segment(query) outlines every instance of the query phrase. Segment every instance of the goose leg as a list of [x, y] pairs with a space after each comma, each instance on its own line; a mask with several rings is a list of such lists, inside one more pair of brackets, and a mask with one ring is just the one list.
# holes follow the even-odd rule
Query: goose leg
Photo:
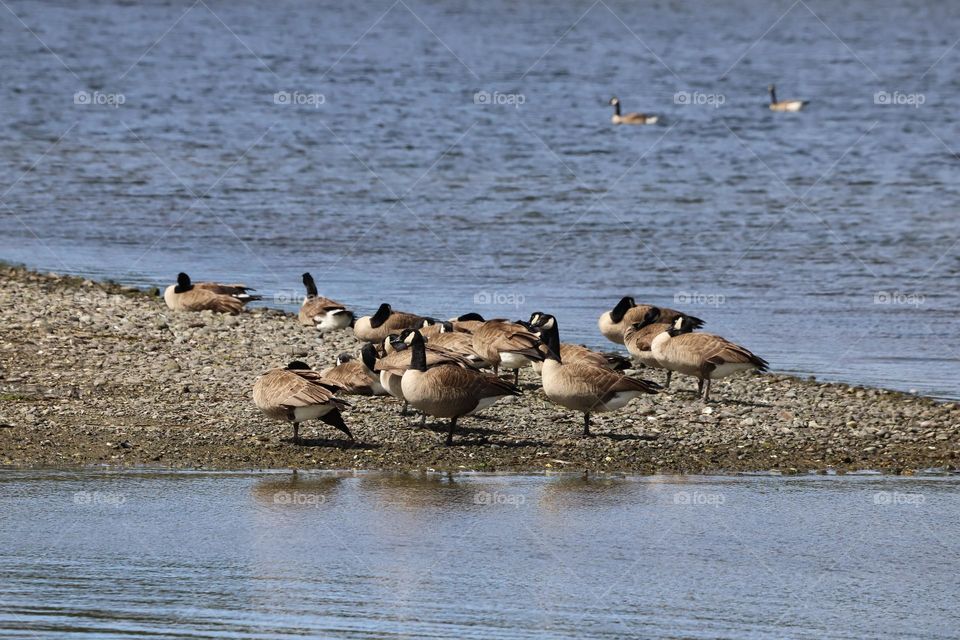
[[519, 379], [519, 369], [515, 369], [514, 372], [514, 385], [518, 387]]
[[425, 413], [421, 415], [420, 428], [425, 428], [426, 420], [426, 415]]
[[499, 365], [498, 363], [493, 365], [493, 371], [494, 375], [499, 375]]
[[299, 433], [299, 423], [295, 422], [293, 424], [293, 444], [300, 444]]
[[409, 415], [408, 408], [408, 402], [404, 401], [402, 408], [400, 412], [400, 415], [405, 417], [405, 416]]
[[702, 378], [698, 378], [698, 396], [702, 397], [703, 390], [704, 384], [704, 379]]
[[453, 441], [453, 434], [456, 424], [457, 418], [453, 417], [450, 421], [446, 440], [445, 444], [448, 446], [452, 445]]
[[704, 387], [703, 400], [705, 403], [709, 402], [709, 396], [711, 380], [708, 377], [705, 381]]
[[584, 415], [584, 424], [583, 437], [591, 437], [590, 426], [590, 414], [585, 412]]
[[670, 386], [672, 375], [672, 370], [667, 370], [665, 386], [664, 388], [669, 388]]

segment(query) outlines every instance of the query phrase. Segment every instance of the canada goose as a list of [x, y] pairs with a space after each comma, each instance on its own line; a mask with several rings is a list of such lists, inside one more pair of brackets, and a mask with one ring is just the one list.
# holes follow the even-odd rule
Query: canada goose
[[770, 98], [769, 108], [773, 111], [780, 112], [794, 112], [799, 111], [805, 107], [810, 102], [805, 100], [792, 100], [778, 101], [776, 95], [776, 90], [775, 85], [772, 84], [768, 86], [768, 90]]
[[612, 97], [608, 103], [614, 107], [614, 113], [611, 119], [613, 124], [627, 124], [636, 125], [655, 124], [658, 120], [658, 116], [650, 114], [645, 114], [634, 112], [621, 115], [621, 105], [618, 97]]
[[300, 324], [306, 326], [314, 326], [322, 333], [327, 331], [347, 328], [353, 320], [353, 314], [342, 304], [325, 297], [319, 296], [315, 281], [308, 271], [302, 275], [302, 280], [306, 290], [306, 294], [298, 315]]
[[403, 373], [401, 384], [404, 397], [416, 408], [425, 414], [440, 418], [450, 418], [446, 444], [451, 445], [457, 418], [492, 405], [501, 398], [520, 395], [520, 389], [498, 377], [455, 364], [446, 363], [428, 366], [428, 353], [423, 339], [419, 332], [415, 332], [410, 345], [411, 357], [410, 367]]
[[258, 378], [253, 387], [253, 397], [255, 405], [270, 419], [293, 422], [293, 442], [299, 444], [299, 424], [304, 421], [317, 418], [346, 434], [351, 441], [355, 439], [339, 413], [350, 404], [334, 396], [339, 387], [326, 381], [318, 372], [310, 370], [309, 366], [299, 361], [293, 361], [284, 368], [277, 368], [268, 371]]
[[626, 405], [634, 398], [644, 394], [655, 394], [660, 386], [647, 380], [632, 378], [605, 368], [583, 363], [566, 363], [562, 361], [558, 326], [555, 318], [546, 315], [540, 330], [547, 348], [547, 355], [542, 367], [542, 380], [544, 393], [553, 402], [566, 408], [582, 412], [584, 416], [584, 436], [590, 436], [590, 414], [594, 412], [614, 411]]
[[365, 316], [357, 319], [354, 325], [354, 335], [362, 341], [378, 343], [390, 334], [405, 329], [414, 329], [422, 326], [425, 318], [417, 315], [393, 310], [389, 304], [383, 302], [373, 316]]
[[260, 296], [250, 295], [246, 292], [253, 290], [241, 284], [233, 284], [227, 285], [209, 282], [192, 283], [190, 278], [186, 273], [180, 272], [178, 276], [176, 285], [169, 285], [164, 292], [164, 300], [169, 309], [176, 311], [197, 311], [210, 310], [221, 313], [239, 314], [245, 304], [254, 300], [261, 300]]
[[[590, 364], [617, 371], [631, 368], [631, 361], [616, 353], [603, 353], [592, 350], [582, 345], [567, 343], [561, 343], [559, 352], [563, 363], [581, 363]], [[528, 327], [531, 331], [539, 335], [540, 331], [540, 326], [553, 316], [539, 312], [534, 312], [527, 323], [518, 321], [518, 323]], [[537, 373], [541, 373], [543, 362], [534, 362], [532, 366]], [[545, 357], [547, 353], [546, 347], [542, 342], [538, 348]]]
[[768, 363], [745, 348], [716, 335], [703, 333], [683, 333], [689, 326], [682, 317], [675, 320], [672, 326], [655, 337], [651, 344], [651, 352], [661, 367], [698, 378], [698, 391], [705, 403], [709, 401], [710, 381], [741, 371], [756, 369], [762, 372], [768, 370]]
[[[678, 317], [685, 315], [680, 312], [672, 309], [661, 307], [653, 307], [649, 305], [638, 305], [632, 296], [624, 296], [612, 310], [603, 313], [598, 320], [598, 326], [602, 335], [612, 342], [619, 344], [624, 344], [623, 334], [626, 328], [637, 322], [641, 322], [650, 309], [658, 308], [660, 314], [655, 321], [662, 322], [672, 322]], [[703, 327], [704, 321], [694, 316], [687, 316], [693, 328]]]
[[499, 367], [514, 370], [514, 384], [518, 384], [519, 368], [530, 366], [534, 361], [542, 361], [543, 355], [537, 348], [539, 344], [539, 337], [523, 325], [500, 319], [493, 319], [485, 322], [474, 331], [472, 341], [474, 352], [492, 366], [495, 374], [499, 374]]
[[[650, 307], [640, 322], [629, 325], [623, 333], [624, 343], [631, 355], [646, 367], [658, 369], [663, 368], [653, 355], [651, 349], [651, 344], [654, 338], [661, 333], [671, 328], [671, 322], [658, 322], [661, 313], [659, 308]], [[669, 388], [673, 371], [666, 369], [666, 381], [664, 387]], [[685, 333], [692, 331], [692, 325], [688, 322], [683, 323]]]
[[[410, 367], [412, 354], [407, 343], [397, 336], [390, 336], [385, 340], [384, 347], [385, 355], [379, 359], [375, 359], [375, 352], [370, 344], [371, 350], [365, 349], [362, 353], [366, 366], [378, 374], [381, 384], [390, 395], [404, 402], [401, 412], [403, 416], [407, 415], [408, 401], [404, 395], [401, 385], [401, 378], [404, 372]], [[444, 363], [470, 367], [477, 366], [461, 355], [443, 349], [430, 347], [427, 351], [427, 365], [432, 366]]]
[[363, 361], [357, 361], [349, 353], [338, 354], [336, 366], [321, 371], [321, 376], [327, 381], [341, 388], [344, 395], [383, 395], [387, 393], [377, 376], [367, 367]]
[[[377, 357], [376, 347], [372, 344], [365, 345], [360, 354], [365, 366], [378, 376], [381, 387], [390, 395], [403, 402], [400, 415], [408, 416], [408, 403], [403, 396], [400, 382], [402, 375], [402, 370], [398, 373], [393, 371], [393, 364], [390, 359], [394, 359], [398, 362], [403, 362], [403, 355], [399, 352], [408, 348], [405, 343], [401, 343], [395, 347], [391, 347], [379, 361]], [[378, 363], [383, 360], [388, 369], [380, 369]], [[391, 337], [387, 337], [385, 341], [384, 350], [391, 342]]]
[[471, 334], [464, 332], [446, 330], [446, 325], [450, 323], [444, 323], [442, 332], [433, 337], [428, 340], [428, 348], [437, 348], [452, 352], [464, 357], [472, 363], [474, 367], [478, 368], [487, 364], [475, 351], [473, 347], [473, 340]]
[[448, 320], [453, 326], [454, 331], [469, 333], [473, 333], [478, 328], [485, 322], [484, 317], [477, 313], [470, 312]]
[[439, 335], [446, 329], [449, 331], [454, 331], [452, 323], [440, 321], [432, 318], [425, 318], [419, 330], [424, 337], [428, 340]]

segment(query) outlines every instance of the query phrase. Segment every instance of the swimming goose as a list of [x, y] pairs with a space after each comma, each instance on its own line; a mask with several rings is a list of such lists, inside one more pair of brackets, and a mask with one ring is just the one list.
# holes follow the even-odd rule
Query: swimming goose
[[409, 328], [414, 329], [422, 326], [425, 318], [417, 315], [393, 310], [389, 304], [383, 302], [373, 316], [365, 316], [357, 319], [354, 325], [354, 335], [362, 341], [379, 343], [390, 334]]
[[342, 304], [325, 297], [319, 296], [315, 281], [308, 271], [302, 275], [302, 280], [306, 290], [306, 294], [298, 315], [300, 324], [306, 326], [314, 326], [322, 333], [327, 331], [347, 328], [353, 320], [353, 314]]
[[658, 116], [650, 114], [645, 114], [634, 112], [621, 115], [621, 105], [617, 96], [610, 99], [609, 104], [614, 107], [614, 113], [611, 119], [613, 124], [627, 124], [636, 125], [655, 124], [658, 120]]
[[721, 378], [740, 371], [755, 369], [762, 372], [768, 370], [768, 363], [745, 348], [716, 335], [703, 333], [684, 333], [689, 326], [682, 317], [676, 320], [671, 327], [657, 335], [651, 343], [651, 352], [661, 367], [698, 378], [698, 391], [705, 403], [709, 401], [710, 380]]
[[[663, 368], [653, 355], [651, 349], [651, 343], [656, 336], [672, 327], [671, 323], [658, 321], [660, 314], [660, 309], [651, 306], [647, 311], [642, 321], [628, 326], [623, 335], [625, 345], [633, 358], [649, 368], [661, 369]], [[669, 388], [673, 372], [667, 368], [665, 387]], [[684, 333], [692, 331], [691, 322], [683, 323]]]
[[543, 355], [537, 348], [540, 344], [538, 336], [522, 325], [501, 319], [494, 319], [483, 323], [472, 333], [472, 343], [474, 352], [493, 367], [494, 374], [498, 374], [500, 367], [514, 370], [514, 384], [518, 384], [519, 368], [530, 366], [533, 362], [543, 360]]
[[401, 384], [404, 397], [416, 408], [425, 414], [450, 420], [446, 440], [447, 445], [452, 445], [453, 433], [458, 418], [489, 406], [504, 397], [521, 395], [518, 388], [494, 375], [487, 374], [457, 364], [443, 363], [428, 367], [428, 352], [424, 341], [419, 332], [415, 332], [410, 345], [411, 357], [410, 367], [403, 373]]
[[810, 102], [803, 100], [793, 100], [777, 101], [775, 86], [772, 84], [768, 86], [768, 90], [770, 98], [769, 108], [773, 111], [780, 112], [794, 112], [799, 111], [805, 107]]
[[[344, 395], [383, 395], [387, 393], [377, 376], [361, 361], [355, 360], [349, 353], [343, 353], [337, 356], [336, 366], [321, 371], [321, 376], [327, 381], [341, 388]], [[366, 345], [372, 348], [374, 345]]]
[[[638, 305], [632, 296], [624, 296], [611, 311], [604, 312], [598, 319], [598, 326], [602, 334], [609, 340], [618, 344], [624, 344], [623, 334], [626, 328], [635, 323], [643, 321], [646, 314], [650, 309], [659, 308], [659, 315], [656, 321], [661, 322], [672, 322], [678, 317], [685, 315], [680, 312], [672, 309], [647, 305]], [[684, 316], [688, 318], [693, 328], [703, 327], [704, 321], [694, 316]]]
[[317, 418], [346, 434], [351, 441], [355, 439], [339, 413], [350, 404], [334, 396], [340, 388], [324, 379], [319, 372], [310, 370], [309, 366], [299, 361], [293, 361], [284, 368], [271, 369], [258, 378], [253, 387], [253, 399], [256, 406], [270, 419], [293, 422], [293, 442], [299, 444], [299, 424], [304, 421]]
[[164, 292], [164, 300], [169, 309], [176, 311], [197, 311], [210, 310], [221, 313], [239, 314], [245, 304], [254, 300], [261, 300], [260, 296], [247, 294], [252, 289], [241, 284], [223, 284], [208, 282], [192, 283], [190, 278], [186, 273], [180, 272], [178, 276], [176, 285], [169, 285]]
[[547, 355], [542, 367], [542, 380], [544, 393], [553, 402], [566, 408], [582, 412], [584, 416], [583, 436], [590, 436], [590, 413], [612, 411], [621, 408], [637, 397], [644, 394], [655, 394], [660, 387], [655, 383], [642, 379], [632, 378], [605, 368], [583, 363], [567, 363], [562, 360], [558, 325], [555, 318], [548, 316], [541, 326], [541, 334], [547, 347]]
[[[592, 350], [584, 346], [570, 343], [561, 343], [559, 352], [563, 363], [583, 363], [610, 369], [615, 371], [624, 370], [631, 368], [631, 361], [616, 353], [603, 353]], [[533, 312], [528, 323], [519, 321], [518, 323], [528, 327], [533, 333], [540, 334], [540, 326], [553, 316], [539, 312]], [[532, 367], [538, 374], [542, 371], [543, 362], [534, 362]], [[538, 348], [545, 357], [547, 353], [545, 344], [540, 344]]]

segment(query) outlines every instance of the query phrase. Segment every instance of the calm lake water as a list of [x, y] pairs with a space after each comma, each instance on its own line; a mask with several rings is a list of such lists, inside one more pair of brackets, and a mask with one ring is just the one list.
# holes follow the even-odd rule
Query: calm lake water
[[958, 627], [960, 495], [957, 478], [813, 477], [625, 477], [349, 474], [5, 471], [0, 477], [0, 635], [6, 637], [335, 638], [583, 638], [955, 638]]
[[[781, 370], [959, 398], [958, 248], [960, 85], [960, 14], [950, 2], [802, 2], [482, 2], [384, 0], [369, 2], [49, 2], [10, 0], [0, 12], [0, 230], [2, 259], [144, 285], [170, 283], [180, 269], [199, 277], [247, 281], [279, 305], [300, 294], [299, 275], [312, 270], [323, 293], [368, 312], [381, 302], [444, 317], [469, 310], [512, 318], [547, 309], [559, 317], [564, 338], [597, 346], [596, 316], [625, 294], [706, 317], [709, 329], [747, 344]], [[618, 95], [627, 109], [661, 114], [658, 126], [616, 128], [609, 124], [611, 95]], [[764, 107], [768, 83], [777, 82], [780, 97], [813, 100], [803, 114], [773, 114]]]

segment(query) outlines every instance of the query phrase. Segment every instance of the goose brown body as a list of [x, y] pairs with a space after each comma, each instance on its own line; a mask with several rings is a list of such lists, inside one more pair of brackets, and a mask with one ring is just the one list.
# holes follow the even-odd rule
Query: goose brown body
[[352, 434], [343, 421], [340, 411], [350, 405], [334, 395], [340, 388], [326, 380], [319, 372], [308, 369], [303, 363], [293, 362], [286, 368], [272, 369], [258, 378], [253, 387], [253, 399], [255, 404], [267, 417], [275, 420], [291, 422], [294, 426], [294, 442], [299, 440], [299, 423], [311, 419], [319, 419], [343, 432], [352, 440]]
[[391, 334], [398, 333], [405, 329], [416, 329], [424, 325], [425, 318], [414, 314], [393, 310], [389, 304], [383, 303], [373, 316], [365, 316], [357, 319], [354, 325], [354, 333], [357, 338], [363, 341], [377, 343], [382, 341]]
[[343, 395], [361, 395], [365, 396], [382, 395], [386, 392], [378, 377], [372, 373], [362, 361], [355, 360], [343, 353], [338, 359], [337, 365], [322, 371], [321, 376], [327, 381], [341, 388]]
[[567, 363], [563, 361], [560, 350], [559, 331], [555, 318], [543, 315], [542, 335], [548, 351], [547, 359], [543, 362], [542, 377], [544, 393], [551, 401], [566, 408], [582, 412], [584, 416], [584, 435], [589, 437], [590, 413], [611, 411], [621, 408], [640, 395], [656, 393], [660, 386], [655, 383], [627, 376], [609, 369], [582, 362]]
[[643, 304], [638, 305], [632, 297], [624, 296], [612, 310], [602, 313], [598, 320], [598, 327], [602, 335], [612, 342], [619, 344], [624, 344], [624, 330], [633, 324], [643, 321], [650, 310], [659, 308], [659, 316], [654, 320], [658, 322], [671, 323], [681, 316], [688, 318], [692, 328], [701, 328], [705, 322], [701, 319], [693, 316], [686, 315], [679, 311], [672, 309]]
[[652, 354], [659, 364], [664, 368], [697, 378], [704, 402], [709, 400], [710, 381], [742, 371], [753, 370], [766, 371], [769, 363], [745, 348], [717, 335], [702, 333], [692, 333], [678, 334], [682, 320], [681, 318], [669, 329], [658, 334], [651, 343]]
[[543, 354], [537, 349], [540, 343], [539, 337], [521, 324], [498, 319], [485, 322], [472, 333], [472, 344], [474, 352], [497, 371], [500, 366], [517, 371], [521, 368], [543, 359]]
[[316, 327], [320, 332], [346, 328], [354, 318], [345, 305], [331, 299], [319, 295], [313, 278], [310, 273], [304, 273], [302, 277], [307, 292], [298, 313], [298, 318], [301, 325]]
[[225, 313], [235, 315], [239, 314], [248, 302], [260, 299], [259, 296], [252, 296], [246, 293], [250, 288], [240, 284], [233, 284], [227, 285], [208, 282], [192, 283], [188, 275], [180, 272], [177, 284], [168, 286], [164, 292], [164, 300], [168, 308], [175, 311], [200, 311], [209, 310], [219, 313]]
[[428, 364], [428, 351], [421, 335], [416, 331], [409, 347], [412, 355], [410, 367], [403, 373], [401, 381], [403, 395], [411, 405], [425, 414], [450, 420], [446, 443], [451, 444], [454, 429], [458, 418], [491, 405], [501, 398], [521, 394], [518, 388], [494, 375], [480, 372], [459, 363], [442, 362], [432, 366]]

